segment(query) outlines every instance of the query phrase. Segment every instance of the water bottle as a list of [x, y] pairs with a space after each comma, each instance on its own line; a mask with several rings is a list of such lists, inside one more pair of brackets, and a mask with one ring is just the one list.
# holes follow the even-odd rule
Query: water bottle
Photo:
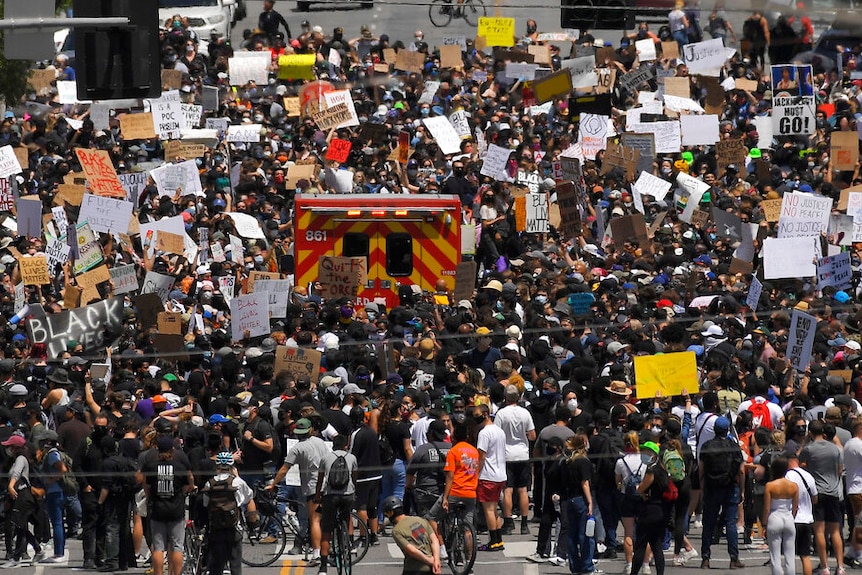
[[588, 537], [595, 537], [596, 523], [595, 519], [591, 514], [587, 520], [585, 530], [585, 535]]

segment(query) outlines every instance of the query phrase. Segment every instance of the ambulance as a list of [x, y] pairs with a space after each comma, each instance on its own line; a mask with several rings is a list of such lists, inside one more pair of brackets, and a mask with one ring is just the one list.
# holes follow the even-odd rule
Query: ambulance
[[401, 285], [414, 285], [433, 293], [438, 279], [445, 279], [448, 289], [454, 289], [456, 268], [461, 260], [461, 203], [458, 196], [430, 194], [413, 195], [365, 194], [298, 194], [295, 198], [294, 228], [295, 232], [294, 254], [296, 286], [306, 286], [317, 281], [319, 256], [365, 257], [367, 262], [367, 283], [359, 289], [355, 304], [384, 303], [388, 310], [399, 304], [398, 292]]

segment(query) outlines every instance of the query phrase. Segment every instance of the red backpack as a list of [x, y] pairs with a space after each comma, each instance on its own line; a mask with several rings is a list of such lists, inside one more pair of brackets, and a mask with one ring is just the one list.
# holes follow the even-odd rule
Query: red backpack
[[773, 429], [773, 426], [770, 412], [768, 406], [765, 401], [763, 403], [759, 402], [755, 399], [753, 399], [751, 405], [747, 408], [752, 414], [752, 421], [754, 429], [761, 427], [769, 429]]

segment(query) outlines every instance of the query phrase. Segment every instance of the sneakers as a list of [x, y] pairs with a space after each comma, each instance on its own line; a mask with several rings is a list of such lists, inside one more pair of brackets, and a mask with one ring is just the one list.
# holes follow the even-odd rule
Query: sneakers
[[529, 535], [531, 534], [528, 523], [522, 521], [520, 529], [520, 534], [523, 535]]
[[680, 556], [684, 558], [683, 560], [687, 562], [688, 561], [696, 558], [700, 555], [696, 549], [692, 548], [692, 550], [690, 551], [684, 549], [680, 551]]
[[651, 569], [649, 565], [648, 564], [643, 566], [642, 573], [645, 575], [651, 575]]
[[278, 540], [275, 536], [269, 535], [267, 535], [267, 536], [259, 540], [260, 545], [261, 544], [273, 544]]
[[503, 542], [497, 543], [487, 543], [479, 546], [477, 551], [490, 552], [494, 552], [503, 551], [505, 548]]
[[852, 569], [858, 569], [862, 568], [862, 564], [857, 559], [849, 557], [844, 557], [843, 562], [845, 567], [848, 567]]
[[38, 563], [43, 564], [57, 564], [64, 563], [68, 561], [68, 557], [64, 555], [62, 556], [53, 556], [44, 558]]
[[0, 564], [0, 569], [11, 569], [21, 567], [25, 564], [17, 560], [13, 559], [10, 559]]
[[[304, 552], [301, 546], [295, 545], [290, 549], [286, 552], [290, 555], [303, 555]], [[357, 544], [355, 541], [354, 546], [354, 548]]]
[[448, 559], [448, 552], [445, 546], [441, 544], [440, 549], [440, 557], [441, 561], [444, 561]]
[[710, 569], [710, 560], [708, 559], [703, 559], [700, 565], [700, 569]]
[[534, 563], [544, 563], [548, 562], [549, 558], [548, 556], [537, 553], [534, 553], [526, 557], [527, 560]]
[[730, 560], [730, 569], [742, 569], [745, 567], [743, 563], [737, 558], [735, 558]]
[[41, 562], [46, 556], [46, 552], [44, 551], [38, 551], [34, 556], [30, 562], [31, 564], [35, 564]]
[[314, 557], [312, 558], [306, 562], [305, 568], [313, 567], [317, 567], [321, 565], [321, 561], [319, 557]]
[[558, 556], [554, 555], [547, 559], [547, 562], [552, 565], [558, 567], [568, 567], [568, 561]]
[[673, 560], [673, 565], [679, 567], [684, 566], [685, 564], [685, 558], [679, 555], [674, 555]]

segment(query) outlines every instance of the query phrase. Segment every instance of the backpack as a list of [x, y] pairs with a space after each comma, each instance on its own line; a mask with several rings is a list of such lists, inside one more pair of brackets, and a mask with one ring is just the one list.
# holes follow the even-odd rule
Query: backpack
[[609, 430], [604, 430], [599, 433], [598, 437], [603, 438], [604, 442], [595, 456], [595, 466], [598, 478], [611, 484], [615, 483], [615, 469], [616, 463], [620, 458], [624, 451], [624, 446], [621, 437], [617, 434]]
[[625, 495], [633, 497], [641, 497], [638, 491], [638, 487], [643, 479], [643, 470], [644, 464], [640, 463], [636, 471], [633, 471], [629, 466], [625, 459], [622, 460], [626, 468], [629, 472], [629, 476], [623, 481], [624, 493]]
[[67, 470], [58, 480], [66, 496], [70, 496], [77, 495], [79, 486], [73, 470], [73, 462], [70, 456], [64, 452], [54, 448], [48, 452], [56, 451], [59, 455]]
[[708, 464], [704, 466], [704, 476], [707, 480], [705, 487], [731, 485], [735, 480], [738, 469], [739, 459], [734, 457], [735, 453], [731, 453], [734, 449], [740, 453], [739, 446], [733, 441], [726, 439], [713, 439], [705, 443], [701, 451], [701, 458]]
[[381, 433], [378, 437], [378, 447], [380, 455], [380, 461], [381, 465], [392, 465], [395, 461], [395, 453], [385, 433]]
[[678, 498], [679, 494], [679, 491], [674, 481], [667, 481], [667, 484], [662, 492], [662, 500], [669, 503], [675, 502]]
[[747, 408], [752, 414], [752, 421], [754, 429], [762, 427], [769, 429], [773, 429], [771, 414], [767, 405], [766, 402], [761, 403], [753, 399], [751, 405]]
[[209, 502], [207, 508], [209, 516], [209, 526], [213, 529], [232, 529], [237, 525], [239, 518], [239, 509], [235, 498], [236, 489], [233, 485], [232, 476], [222, 480], [212, 480], [207, 491], [209, 498]]
[[350, 484], [350, 470], [346, 460], [346, 456], [343, 454], [341, 455], [337, 455], [329, 470], [327, 481], [329, 488], [335, 490], [343, 490]]
[[684, 480], [686, 475], [685, 462], [678, 450], [666, 450], [662, 458], [662, 463], [670, 478], [675, 481], [680, 481]]
[[123, 465], [120, 471], [120, 476], [117, 480], [112, 482], [111, 492], [114, 494], [127, 495], [131, 495], [137, 491], [137, 485], [136, 474], [137, 468], [133, 460], [126, 457], [122, 457]]

